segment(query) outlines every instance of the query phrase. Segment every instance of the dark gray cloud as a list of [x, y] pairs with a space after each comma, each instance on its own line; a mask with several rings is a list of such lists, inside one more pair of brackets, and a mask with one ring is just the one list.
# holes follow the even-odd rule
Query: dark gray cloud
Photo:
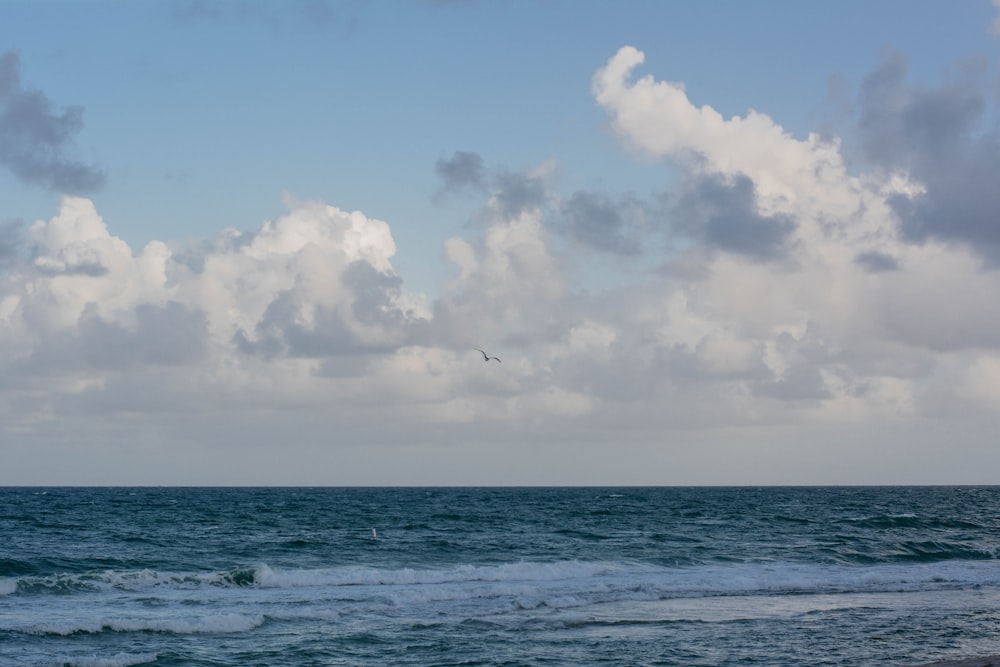
[[495, 197], [501, 214], [506, 218], [517, 217], [526, 211], [544, 206], [548, 199], [546, 187], [543, 179], [520, 172], [505, 172], [497, 175], [494, 180], [496, 185]]
[[252, 340], [244, 329], [240, 328], [232, 337], [232, 343], [244, 355], [263, 358], [267, 360], [274, 359], [284, 352], [285, 346], [280, 336], [268, 331], [264, 336], [260, 336], [261, 327], [257, 325], [258, 337]]
[[435, 195], [435, 202], [446, 195], [471, 190], [480, 191], [486, 187], [486, 178], [482, 157], [474, 152], [456, 151], [451, 158], [438, 160], [435, 165], [435, 172], [442, 180], [442, 185], [440, 189]]
[[819, 401], [832, 398], [830, 391], [826, 388], [825, 383], [819, 369], [813, 366], [802, 366], [787, 369], [781, 377], [774, 380], [753, 385], [753, 390], [756, 395], [769, 397], [784, 401]]
[[925, 192], [914, 197], [897, 196], [891, 202], [901, 220], [903, 233], [911, 241], [920, 242], [930, 238], [966, 244], [974, 248], [993, 264], [1000, 263], [1000, 173], [1000, 138], [995, 131], [983, 130], [987, 91], [983, 79], [983, 64], [976, 62], [966, 64], [952, 78], [936, 88], [923, 88], [908, 84], [905, 58], [893, 53], [863, 83], [860, 96], [859, 130], [866, 159], [888, 170], [902, 170], [924, 185]]
[[82, 128], [82, 107], [68, 107], [57, 111], [46, 95], [38, 90], [23, 88], [20, 77], [20, 58], [16, 52], [9, 51], [0, 55], [0, 163], [23, 183], [45, 187], [62, 193], [79, 194], [95, 191], [104, 185], [105, 175], [100, 169], [73, 159], [67, 155], [75, 137]]
[[993, 265], [1000, 264], [1000, 218], [996, 215], [1000, 208], [1000, 145], [994, 137], [984, 140], [965, 155], [948, 165], [940, 165], [919, 174], [927, 191], [913, 198], [898, 196], [892, 200], [893, 207], [902, 220], [902, 229], [909, 239], [920, 241], [931, 237], [943, 240], [967, 244], [983, 255]]
[[396, 306], [394, 300], [402, 292], [402, 280], [397, 276], [380, 272], [365, 261], [356, 261], [349, 266], [342, 277], [342, 283], [355, 294], [350, 313], [364, 326], [381, 327], [394, 342], [373, 344], [364, 340], [350, 328], [339, 309], [310, 305], [312, 322], [308, 325], [301, 323], [299, 315], [303, 306], [302, 296], [293, 290], [284, 291], [271, 302], [255, 328], [255, 336], [253, 340], [242, 330], [234, 336], [233, 343], [245, 354], [267, 358], [282, 356], [309, 358], [318, 358], [354, 354], [368, 354], [392, 351], [401, 344], [408, 344], [420, 338], [427, 323], [410, 312], [405, 312]]
[[858, 124], [866, 157], [874, 163], [891, 169], [901, 167], [925, 169], [942, 160], [953, 160], [968, 148], [976, 124], [981, 117], [985, 107], [979, 67], [971, 64], [964, 68], [960, 76], [936, 89], [926, 89], [906, 85], [907, 67], [905, 57], [894, 51], [888, 55], [880, 66], [865, 78], [860, 91]]
[[899, 267], [898, 262], [894, 257], [875, 251], [870, 251], [858, 255], [855, 259], [856, 263], [864, 268], [871, 273], [875, 273], [898, 270]]
[[502, 216], [506, 218], [516, 217], [527, 210], [541, 207], [549, 201], [544, 179], [524, 172], [513, 172], [502, 170], [486, 170], [481, 156], [474, 152], [456, 151], [451, 158], [438, 160], [435, 166], [435, 171], [442, 180], [442, 186], [434, 196], [434, 200], [438, 201], [445, 195], [466, 191], [491, 192]]
[[758, 261], [767, 261], [781, 258], [785, 255], [789, 239], [795, 228], [795, 222], [789, 217], [780, 215], [766, 216], [759, 213], [756, 204], [756, 194], [752, 180], [742, 174], [729, 178], [716, 174], [698, 176], [685, 188], [673, 209], [675, 218], [674, 231], [705, 242], [711, 247], [742, 255]]
[[251, 340], [244, 331], [238, 331], [233, 341], [243, 353], [268, 359], [284, 356], [310, 358], [318, 358], [330, 355], [352, 353], [362, 351], [364, 346], [362, 340], [352, 332], [338, 312], [312, 305], [313, 322], [309, 327], [298, 321], [302, 305], [300, 295], [290, 290], [282, 293], [270, 303], [255, 328], [255, 339]]
[[355, 261], [349, 265], [342, 278], [342, 282], [352, 290], [355, 296], [352, 311], [357, 320], [363, 324], [371, 326], [380, 326], [392, 329], [400, 329], [406, 326], [412, 314], [401, 311], [392, 300], [401, 294], [403, 281], [399, 276], [381, 272], [366, 261]]
[[481, 156], [474, 152], [457, 151], [450, 158], [438, 160], [434, 169], [442, 181], [442, 186], [433, 198], [438, 201], [446, 195], [470, 191], [491, 194], [497, 212], [505, 219], [514, 218], [529, 210], [546, 209], [547, 221], [553, 230], [585, 246], [623, 256], [639, 255], [647, 219], [655, 215], [652, 207], [634, 195], [628, 194], [614, 196], [597, 191], [577, 191], [568, 199], [557, 206], [550, 195], [545, 178], [525, 172], [487, 169]]
[[645, 214], [643, 204], [633, 196], [624, 196], [614, 200], [608, 194], [581, 191], [577, 191], [562, 206], [563, 229], [570, 237], [587, 246], [620, 255], [638, 255], [641, 250], [641, 230]]

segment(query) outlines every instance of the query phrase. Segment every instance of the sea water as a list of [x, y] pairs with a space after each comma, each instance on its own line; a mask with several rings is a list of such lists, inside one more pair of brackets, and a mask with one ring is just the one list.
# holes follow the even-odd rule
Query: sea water
[[411, 665], [903, 665], [1000, 651], [1000, 488], [924, 488], [315, 488], [0, 488], [0, 665], [106, 667], [134, 665], [180, 666]]

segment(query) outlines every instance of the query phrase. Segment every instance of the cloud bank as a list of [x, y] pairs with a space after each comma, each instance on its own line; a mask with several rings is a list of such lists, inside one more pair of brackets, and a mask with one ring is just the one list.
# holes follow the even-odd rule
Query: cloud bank
[[[1000, 406], [1000, 274], [996, 269], [997, 137], [978, 129], [985, 107], [976, 75], [931, 91], [907, 86], [903, 61], [892, 55], [861, 86], [857, 135], [867, 159], [865, 169], [849, 168], [839, 140], [814, 134], [798, 139], [761, 111], [728, 118], [690, 100], [681, 84], [633, 74], [643, 62], [642, 51], [625, 46], [594, 74], [591, 92], [623, 146], [682, 170], [660, 204], [607, 192], [558, 193], [552, 162], [520, 173], [488, 168], [479, 154], [461, 151], [437, 163], [441, 197], [461, 192], [484, 200], [473, 233], [443, 242], [453, 278], [433, 299], [412, 293], [391, 263], [397, 249], [388, 223], [321, 202], [287, 200], [288, 213], [249, 232], [229, 231], [181, 247], [157, 241], [135, 250], [113, 235], [90, 200], [67, 195], [51, 219], [38, 221], [22, 232], [0, 226], [0, 345], [0, 435], [25, 442], [76, 443], [82, 431], [126, 447], [211, 447], [216, 440], [238, 440], [247, 451], [292, 436], [300, 446], [351, 456], [357, 446], [446, 447], [452, 461], [473, 450], [504, 472], [502, 447], [555, 447], [568, 471], [535, 481], [585, 481], [557, 443], [573, 443], [574, 451], [612, 462], [617, 447], [676, 465], [725, 453], [753, 479], [778, 480], [747, 463], [783, 429], [796, 429], [798, 447], [810, 449], [804, 435], [990, 418]], [[651, 259], [656, 270], [627, 271], [600, 290], [575, 288], [574, 278], [593, 255]], [[674, 477], [617, 471], [612, 481], [674, 481]], [[903, 457], [911, 445], [890, 438], [877, 445]], [[504, 364], [484, 365], [474, 346], [498, 353]], [[738, 474], [716, 461], [717, 482]]]

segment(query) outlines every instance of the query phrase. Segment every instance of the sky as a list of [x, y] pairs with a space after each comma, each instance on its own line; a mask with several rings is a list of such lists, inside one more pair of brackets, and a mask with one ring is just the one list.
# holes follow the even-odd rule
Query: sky
[[0, 485], [603, 485], [1000, 484], [1000, 0], [593, 2], [582, 0], [214, 0], [104, 1], [0, 0]]

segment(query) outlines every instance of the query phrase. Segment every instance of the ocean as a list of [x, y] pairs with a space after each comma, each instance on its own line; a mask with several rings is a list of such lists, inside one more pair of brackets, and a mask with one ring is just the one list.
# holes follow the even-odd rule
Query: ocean
[[393, 665], [581, 666], [586, 665], [906, 665], [1000, 652], [1000, 487], [792, 488], [0, 488], [0, 665], [34, 667]]

